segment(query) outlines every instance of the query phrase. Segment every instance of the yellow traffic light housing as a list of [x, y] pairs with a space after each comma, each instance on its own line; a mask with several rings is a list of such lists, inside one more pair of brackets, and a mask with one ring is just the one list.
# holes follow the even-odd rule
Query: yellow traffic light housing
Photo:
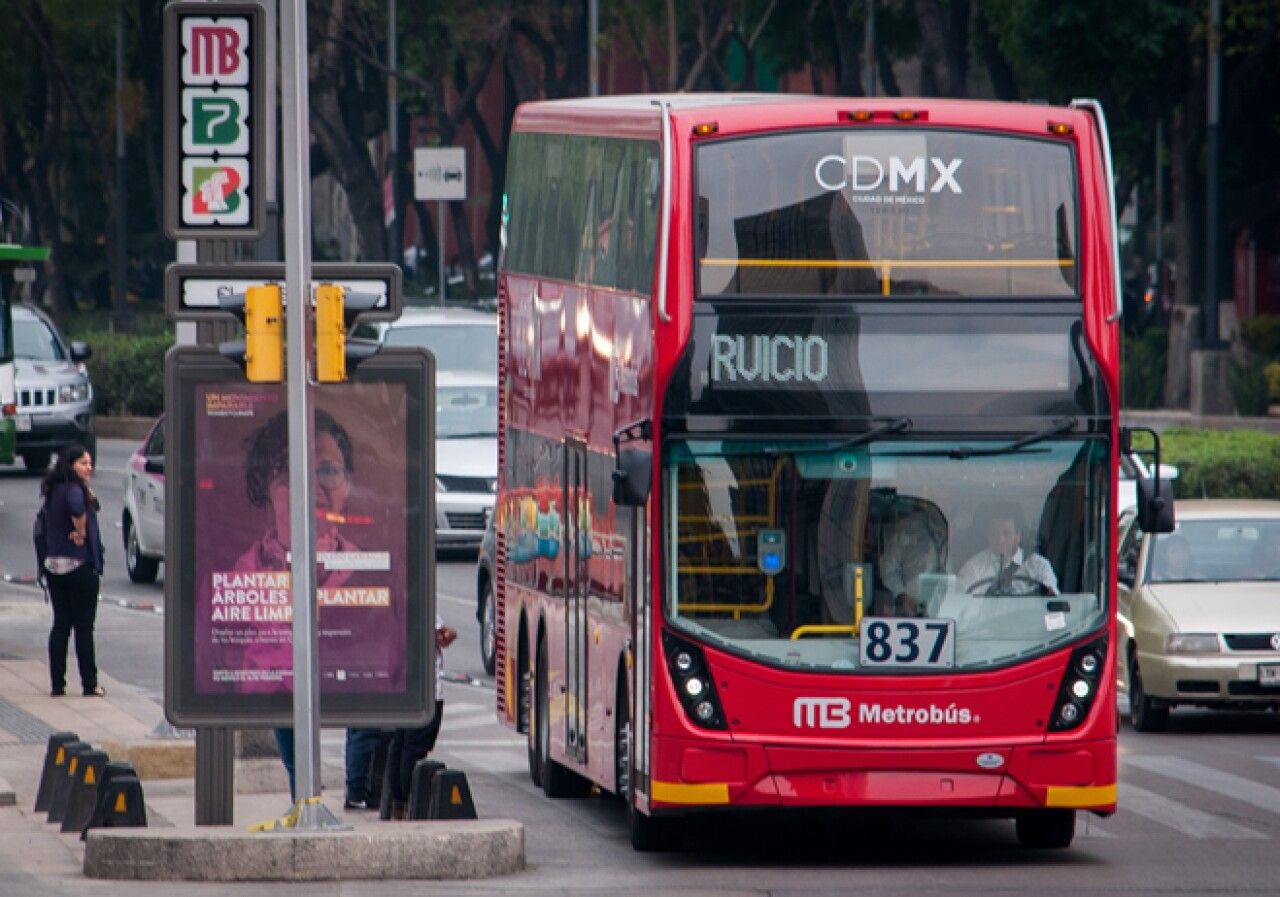
[[245, 345], [244, 364], [247, 379], [251, 382], [279, 382], [283, 381], [284, 353], [282, 303], [282, 290], [278, 283], [247, 287], [244, 300]]
[[315, 345], [316, 379], [321, 383], [344, 382], [347, 378], [346, 353], [346, 324], [344, 310], [345, 289], [341, 286], [327, 283], [316, 286], [315, 311]]

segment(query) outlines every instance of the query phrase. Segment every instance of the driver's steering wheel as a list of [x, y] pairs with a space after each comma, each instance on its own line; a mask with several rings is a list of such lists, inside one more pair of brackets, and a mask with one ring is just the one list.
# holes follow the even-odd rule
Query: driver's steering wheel
[[[968, 594], [985, 594], [1005, 596], [1047, 596], [1053, 593], [1046, 584], [1032, 577], [1022, 574], [1014, 574], [1010, 579], [1010, 589], [1006, 591], [990, 591], [1000, 578], [997, 576], [987, 577], [976, 581], [966, 589]], [[1030, 588], [1017, 588], [1020, 584]]]

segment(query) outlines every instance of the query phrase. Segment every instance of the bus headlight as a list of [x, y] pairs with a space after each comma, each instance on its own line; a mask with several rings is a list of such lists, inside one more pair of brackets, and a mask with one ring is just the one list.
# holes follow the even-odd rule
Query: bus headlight
[[701, 648], [676, 637], [666, 630], [662, 634], [664, 651], [668, 661], [668, 668], [678, 696], [688, 718], [698, 726], [710, 729], [727, 729], [714, 684]]
[[1106, 637], [1100, 637], [1075, 649], [1072, 653], [1059, 688], [1052, 715], [1048, 727], [1050, 731], [1064, 731], [1072, 729], [1082, 723], [1088, 714], [1099, 688], [1106, 648]]

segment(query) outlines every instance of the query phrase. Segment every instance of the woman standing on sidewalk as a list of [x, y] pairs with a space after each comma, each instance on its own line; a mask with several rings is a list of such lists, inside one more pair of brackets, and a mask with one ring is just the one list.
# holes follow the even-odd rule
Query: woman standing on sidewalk
[[93, 471], [93, 458], [83, 446], [73, 445], [64, 451], [42, 482], [41, 495], [46, 507], [46, 535], [48, 554], [45, 562], [54, 617], [49, 639], [49, 660], [53, 697], [65, 695], [68, 638], [74, 629], [77, 659], [84, 696], [102, 696], [105, 692], [98, 683], [94, 642], [94, 625], [104, 558], [97, 515], [99, 503], [89, 484]]

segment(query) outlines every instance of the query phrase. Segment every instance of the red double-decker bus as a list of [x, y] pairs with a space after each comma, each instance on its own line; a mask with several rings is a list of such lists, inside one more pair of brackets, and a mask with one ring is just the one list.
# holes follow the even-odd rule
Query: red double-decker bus
[[848, 806], [947, 807], [1011, 817], [1025, 845], [1069, 845], [1078, 809], [1109, 815], [1116, 806], [1114, 498], [1118, 440], [1118, 288], [1110, 162], [1102, 110], [1090, 100], [1061, 107], [961, 101], [684, 95], [535, 102], [517, 109], [510, 148], [500, 270], [500, 442], [496, 598], [499, 717], [528, 736], [530, 774], [550, 797], [584, 795], [593, 783], [624, 798], [637, 849], [673, 844], [685, 816], [706, 809]]

